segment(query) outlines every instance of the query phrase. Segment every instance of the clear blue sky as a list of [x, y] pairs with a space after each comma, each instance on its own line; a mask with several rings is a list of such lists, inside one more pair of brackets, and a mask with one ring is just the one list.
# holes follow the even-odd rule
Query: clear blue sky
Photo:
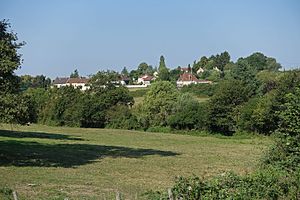
[[125, 65], [128, 69], [136, 68], [139, 63], [146, 62], [154, 66], [158, 65], [159, 55], [164, 55], [168, 67], [185, 66], [204, 55], [208, 56], [227, 50], [230, 54], [233, 60], [246, 56], [256, 51], [262, 52], [268, 56], [274, 57], [286, 68], [300, 66], [300, 0], [125, 0], [9, 0], [0, 0], [0, 19], [9, 19], [14, 31], [18, 33], [19, 39], [28, 43], [21, 50], [24, 61], [18, 74], [43, 74], [53, 78], [57, 76], [68, 76], [76, 67], [83, 76], [105, 69], [121, 70]]

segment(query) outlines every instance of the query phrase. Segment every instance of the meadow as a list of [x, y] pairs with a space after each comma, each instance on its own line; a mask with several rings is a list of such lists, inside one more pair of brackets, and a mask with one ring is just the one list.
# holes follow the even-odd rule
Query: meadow
[[113, 199], [116, 192], [121, 192], [123, 199], [143, 199], [142, 195], [145, 191], [166, 189], [172, 185], [175, 177], [179, 175], [186, 176], [195, 175], [207, 178], [228, 171], [232, 171], [242, 174], [252, 172], [257, 166], [264, 150], [273, 142], [270, 138], [261, 136], [233, 137], [224, 137], [204, 135], [200, 136], [132, 131], [123, 130], [52, 127], [34, 124], [29, 126], [16, 126], [12, 127], [5, 125], [0, 125], [0, 188], [8, 187], [17, 192], [20, 199]]

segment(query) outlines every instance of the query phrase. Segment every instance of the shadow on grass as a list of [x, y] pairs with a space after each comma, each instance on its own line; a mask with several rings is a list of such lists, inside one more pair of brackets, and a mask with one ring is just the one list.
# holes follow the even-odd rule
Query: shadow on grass
[[49, 139], [66, 140], [83, 140], [83, 139], [70, 136], [71, 135], [57, 134], [51, 133], [33, 132], [16, 131], [4, 130], [0, 130], [0, 136], [4, 137], [19, 138], [32, 138]]
[[0, 141], [0, 166], [24, 166], [47, 167], [63, 167], [68, 168], [95, 162], [96, 159], [102, 159], [108, 157], [116, 158], [118, 157], [135, 158], [139, 158], [150, 155], [169, 156], [175, 156], [180, 154], [173, 152], [169, 151], [165, 151], [150, 149], [144, 149], [134, 148], [115, 146], [95, 145], [85, 144], [46, 144], [34, 142], [28, 142], [12, 140], [5, 141]]

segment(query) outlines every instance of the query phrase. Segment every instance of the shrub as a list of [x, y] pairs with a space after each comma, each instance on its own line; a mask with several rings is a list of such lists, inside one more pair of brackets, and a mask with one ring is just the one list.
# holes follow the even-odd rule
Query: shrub
[[274, 165], [286, 170], [290, 171], [294, 171], [300, 168], [300, 88], [295, 88], [293, 92], [286, 94], [284, 98], [286, 102], [282, 106], [281, 110], [282, 110], [279, 114], [280, 122], [279, 127], [276, 131], [277, 137], [276, 143], [266, 156], [263, 162], [268, 165]]
[[173, 106], [176, 101], [178, 97], [178, 92], [175, 86], [169, 82], [167, 81], [158, 81], [154, 83], [153, 83], [150, 88], [145, 97], [143, 105], [139, 108], [140, 117], [139, 115], [140, 120], [138, 121], [144, 121], [141, 123], [148, 127], [151, 126], [166, 126], [167, 124], [167, 120], [170, 115], [172, 111]]
[[189, 84], [191, 85], [183, 86], [180, 91], [180, 92], [185, 93], [190, 93], [195, 94], [195, 95], [200, 97], [211, 96], [214, 94], [217, 87], [217, 84]]
[[232, 135], [236, 128], [236, 121], [237, 115], [236, 111], [237, 107], [247, 101], [249, 97], [249, 93], [248, 88], [244, 86], [243, 82], [238, 80], [232, 80], [228, 81], [224, 81], [219, 83], [220, 85], [213, 97], [209, 100], [208, 111], [208, 129], [214, 132], [219, 132], [225, 135]]
[[[172, 194], [174, 199], [190, 200], [229, 199], [251, 200], [252, 199], [296, 199], [300, 197], [300, 189], [299, 191], [300, 184], [299, 180], [300, 176], [299, 173], [291, 175], [284, 171], [273, 168], [269, 168], [267, 169], [261, 170], [249, 175], [241, 176], [231, 172], [225, 173], [208, 180], [203, 180], [195, 176], [186, 178], [182, 177], [176, 178], [174, 186], [171, 188]], [[147, 193], [149, 199], [168, 199], [168, 196], [166, 192], [154, 192], [152, 191]]]
[[12, 200], [13, 198], [12, 192], [13, 193], [12, 189], [9, 188], [5, 186], [6, 187], [0, 188], [0, 199], [7, 200]]
[[180, 130], [185, 129], [191, 130], [192, 129], [203, 129], [205, 128], [206, 116], [206, 111], [205, 107], [196, 100], [193, 96], [188, 93], [185, 93], [180, 96], [179, 97], [177, 101], [174, 105], [173, 111], [172, 115], [168, 118], [168, 124], [169, 124], [171, 128]]
[[133, 115], [128, 107], [124, 105], [117, 105], [112, 107], [107, 111], [106, 116], [107, 125], [106, 126], [107, 128], [124, 129], [136, 129], [140, 128], [138, 126], [137, 118]]

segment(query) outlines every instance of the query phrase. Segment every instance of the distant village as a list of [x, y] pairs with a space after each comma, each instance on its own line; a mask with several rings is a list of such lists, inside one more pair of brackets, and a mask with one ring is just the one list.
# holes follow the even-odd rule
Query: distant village
[[[118, 76], [117, 80], [113, 81], [114, 84], [118, 85], [122, 85], [129, 88], [145, 88], [151, 85], [151, 83], [158, 79], [158, 72], [156, 71], [151, 75], [146, 73], [140, 76], [135, 80], [134, 79], [132, 80], [129, 76], [122, 74]], [[73, 86], [74, 88], [78, 88], [82, 90], [83, 91], [88, 90], [90, 87], [89, 78], [85, 77], [58, 77], [52, 82], [52, 87], [56, 87], [58, 88], [66, 86]], [[209, 80], [203, 79], [198, 79], [196, 76], [189, 67], [181, 68], [180, 66], [180, 74], [178, 79], [176, 82], [177, 87], [179, 88], [187, 85], [194, 84], [212, 84], [213, 82]], [[201, 68], [200, 67], [197, 71], [198, 75], [204, 72], [205, 71]], [[217, 70], [219, 69], [214, 69]]]

